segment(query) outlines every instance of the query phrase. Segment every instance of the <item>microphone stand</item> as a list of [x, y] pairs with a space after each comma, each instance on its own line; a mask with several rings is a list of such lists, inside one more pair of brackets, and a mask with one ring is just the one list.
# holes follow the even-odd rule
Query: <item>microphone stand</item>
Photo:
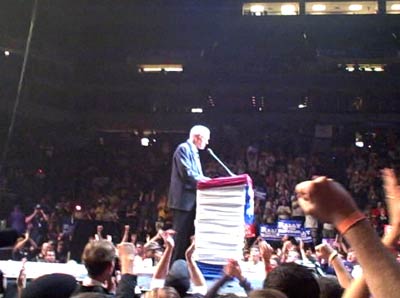
[[236, 176], [236, 174], [235, 174], [229, 170], [229, 169], [215, 154], [211, 148], [207, 148], [208, 153], [225, 169], [229, 175], [233, 177], [234, 176]]

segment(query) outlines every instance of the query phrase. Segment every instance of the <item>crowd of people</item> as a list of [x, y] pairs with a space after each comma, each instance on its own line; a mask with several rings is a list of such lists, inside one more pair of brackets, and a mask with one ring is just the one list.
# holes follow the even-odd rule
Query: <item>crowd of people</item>
[[[215, 297], [222, 286], [228, 281], [236, 279], [249, 297], [281, 297], [296, 298], [341, 297], [396, 297], [399, 290], [400, 267], [393, 254], [397, 253], [400, 234], [400, 185], [393, 169], [384, 168], [381, 173], [385, 194], [385, 200], [390, 216], [391, 229], [385, 233], [381, 240], [366, 216], [357, 206], [355, 201], [342, 185], [333, 180], [321, 176], [312, 180], [304, 181], [295, 186], [296, 195], [300, 205], [305, 214], [314, 216], [322, 222], [331, 222], [347, 243], [340, 243], [347, 248], [347, 262], [354, 262], [359, 268], [356, 275], [348, 272], [344, 258], [344, 251], [339, 247], [335, 249], [325, 242], [315, 247], [315, 252], [305, 249], [302, 243], [293, 243], [292, 239], [286, 239], [280, 252], [259, 237], [253, 245], [248, 262], [254, 265], [261, 264], [258, 274], [262, 274], [264, 278], [263, 288], [254, 290], [252, 284], [246, 277], [245, 264], [243, 260], [230, 259], [224, 267], [222, 276], [209, 287], [202, 273], [193, 258], [196, 240], [192, 238], [192, 243], [186, 251], [184, 260], [179, 259], [170, 264], [175, 244], [174, 237], [175, 231], [159, 229], [156, 236], [148, 241], [145, 247], [158, 242], [164, 246], [164, 250], [155, 266], [150, 288], [144, 293], [145, 297], [160, 297], [175, 298], [186, 297], [190, 288], [190, 296], [203, 297]], [[137, 262], [142, 262], [145, 256], [135, 245], [135, 237], [129, 239], [129, 226], [125, 226], [123, 238], [119, 244], [113, 245], [111, 236], [103, 237], [101, 226], [85, 247], [82, 254], [82, 260], [88, 272], [88, 276], [78, 284], [71, 276], [63, 274], [50, 274], [38, 278], [25, 287], [24, 267], [22, 267], [18, 281], [19, 293], [20, 297], [46, 297], [50, 293], [65, 297], [134, 297], [137, 284]], [[117, 264], [120, 270], [118, 274], [114, 275]]]
[[[159, 266], [167, 252], [163, 247], [162, 235], [172, 227], [172, 215], [167, 205], [167, 193], [171, 163], [171, 152], [168, 144], [159, 148], [140, 148], [134, 152], [112, 146], [99, 145], [94, 153], [84, 154], [74, 168], [72, 163], [70, 169], [58, 172], [59, 166], [50, 153], [47, 158], [53, 159], [47, 168], [39, 168], [30, 176], [20, 168], [10, 168], [2, 180], [2, 187], [13, 190], [19, 198], [28, 194], [34, 196], [34, 190], [42, 192], [38, 200], [22, 198], [9, 215], [8, 224], [21, 235], [13, 248], [12, 259], [17, 260], [64, 263], [70, 259], [70, 246], [74, 236], [74, 229], [78, 221], [93, 221], [99, 224], [97, 232], [98, 238], [102, 238], [102, 223], [117, 222], [123, 233], [122, 239], [115, 235], [111, 240], [115, 242], [131, 243], [135, 252], [135, 264], [136, 268]], [[279, 220], [292, 219], [301, 220], [312, 232], [314, 245], [304, 245], [301, 240], [284, 236], [279, 243], [268, 244], [257, 235], [246, 240], [242, 259], [237, 261], [242, 272], [249, 273], [267, 273], [283, 264], [296, 262], [312, 268], [318, 276], [336, 272], [341, 288], [345, 288], [353, 279], [362, 276], [358, 255], [351, 242], [342, 235], [333, 221], [327, 221], [302, 206], [301, 197], [295, 190], [298, 183], [318, 176], [335, 173], [354, 199], [355, 204], [370, 221], [378, 236], [384, 236], [392, 219], [381, 179], [381, 170], [386, 167], [397, 169], [400, 158], [399, 141], [391, 134], [387, 150], [351, 147], [332, 150], [328, 158], [322, 154], [297, 154], [282, 150], [272, 150], [254, 145], [239, 149], [236, 159], [226, 158], [228, 166], [237, 174], [248, 173], [252, 178], [255, 190], [255, 227], [264, 224], [272, 224]], [[225, 174], [223, 169], [213, 160], [202, 156], [203, 167], [206, 177], [217, 177]], [[334, 262], [343, 259], [343, 270], [338, 272]], [[320, 244], [322, 239], [331, 239], [330, 244]], [[73, 176], [73, 184], [66, 179]], [[31, 188], [36, 183], [41, 187]]]

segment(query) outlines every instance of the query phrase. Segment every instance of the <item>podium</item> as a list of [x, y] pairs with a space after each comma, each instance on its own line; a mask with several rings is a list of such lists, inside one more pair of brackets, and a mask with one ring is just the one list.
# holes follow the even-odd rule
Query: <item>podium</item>
[[254, 195], [251, 177], [246, 174], [237, 176], [216, 178], [206, 181], [199, 182], [197, 186], [197, 201], [195, 225], [196, 253], [196, 260], [201, 268], [201, 264], [216, 265], [221, 268], [230, 258], [237, 260], [242, 259], [242, 252], [246, 230], [246, 225], [252, 225], [254, 217]]

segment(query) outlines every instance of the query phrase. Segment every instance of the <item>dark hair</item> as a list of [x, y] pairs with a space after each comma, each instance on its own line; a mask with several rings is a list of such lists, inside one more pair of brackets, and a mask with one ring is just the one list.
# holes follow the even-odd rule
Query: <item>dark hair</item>
[[278, 290], [274, 289], [261, 289], [259, 290], [255, 290], [250, 292], [249, 294], [249, 298], [287, 298], [286, 294]]
[[97, 292], [83, 292], [75, 295], [71, 296], [71, 298], [108, 298], [111, 296], [106, 294]]
[[269, 273], [264, 283], [264, 288], [270, 288], [278, 290], [286, 294], [290, 298], [319, 298], [320, 291], [319, 286], [316, 279], [311, 271], [305, 267], [294, 263], [285, 263], [280, 265]]
[[338, 298], [342, 297], [344, 290], [340, 285], [337, 278], [334, 276], [323, 276], [318, 278], [318, 282], [320, 289], [320, 298]]
[[75, 277], [67, 274], [59, 273], [54, 273], [41, 276], [30, 283], [22, 292], [22, 298], [55, 298], [53, 297], [62, 298], [67, 298], [71, 296], [71, 295], [77, 287], [77, 282]]

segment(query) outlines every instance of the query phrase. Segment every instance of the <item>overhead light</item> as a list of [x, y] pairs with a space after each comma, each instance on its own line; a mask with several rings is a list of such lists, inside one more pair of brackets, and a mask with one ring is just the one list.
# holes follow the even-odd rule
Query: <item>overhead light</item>
[[9, 56], [10, 55], [10, 51], [6, 50], [5, 49], [4, 54], [5, 56]]
[[183, 70], [183, 68], [181, 67], [168, 67], [164, 68], [164, 71], [169, 72], [182, 72]]
[[322, 4], [315, 4], [312, 6], [312, 10], [316, 12], [321, 11], [325, 11], [326, 9], [326, 5]]
[[191, 111], [191, 113], [203, 113], [203, 109], [201, 108], [192, 108]]
[[346, 69], [348, 72], [352, 72], [356, 69], [352, 66], [347, 66]]
[[250, 12], [256, 15], [256, 16], [260, 16], [264, 13], [265, 9], [264, 5], [258, 4], [254, 4], [256, 5], [251, 5], [250, 8]]
[[281, 6], [281, 14], [284, 15], [296, 15], [297, 13], [296, 14], [296, 9], [295, 5], [291, 4], [285, 4]]
[[298, 107], [300, 109], [307, 108], [307, 105], [305, 104], [299, 104]]
[[145, 67], [141, 69], [144, 71], [142, 72], [161, 72], [162, 70], [162, 68], [156, 67]]
[[394, 3], [396, 4], [392, 4], [390, 8], [392, 10], [400, 10], [400, 3]]
[[183, 70], [183, 65], [181, 64], [141, 64], [143, 65], [138, 65], [138, 71], [141, 72], [182, 72]]
[[383, 67], [377, 66], [379, 67], [374, 67], [374, 71], [377, 72], [383, 72], [384, 71]]
[[362, 141], [356, 141], [355, 144], [356, 147], [363, 148], [364, 146], [364, 142]]
[[141, 145], [145, 147], [148, 147], [150, 142], [149, 138], [145, 137], [141, 138]]
[[369, 72], [373, 71], [374, 70], [370, 67], [366, 67], [365, 66], [364, 71]]
[[357, 132], [355, 134], [355, 146], [361, 148], [365, 147], [364, 146], [363, 137], [361, 133]]
[[364, 7], [360, 4], [352, 4], [350, 5], [349, 5], [348, 9], [351, 11], [358, 11], [362, 10], [362, 7]]

